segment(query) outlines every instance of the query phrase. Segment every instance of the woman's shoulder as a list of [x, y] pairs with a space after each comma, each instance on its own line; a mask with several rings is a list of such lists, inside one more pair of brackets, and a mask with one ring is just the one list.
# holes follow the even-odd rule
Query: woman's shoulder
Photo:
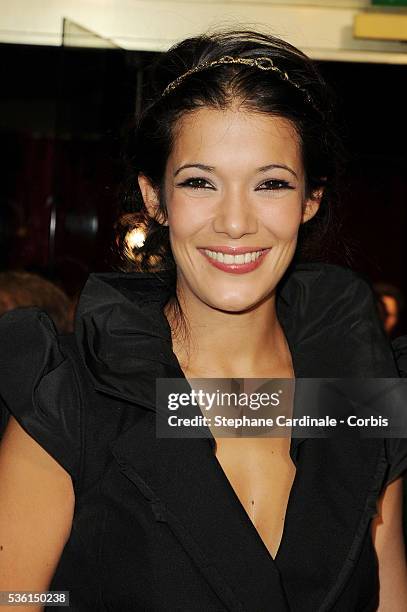
[[0, 402], [4, 424], [11, 414], [29, 435], [39, 443], [48, 453], [54, 457], [71, 476], [74, 482], [78, 478], [81, 452], [81, 403], [79, 385], [71, 359], [67, 357], [65, 347], [73, 343], [69, 337], [59, 336], [51, 319], [45, 312], [35, 306], [10, 311], [0, 317], [0, 341], [2, 349], [0, 353]]
[[[369, 281], [365, 275], [347, 266], [320, 261], [312, 262], [299, 262], [293, 263], [287, 271], [286, 275], [282, 283], [283, 289], [288, 288], [291, 284], [304, 286], [314, 290], [320, 288], [324, 288], [325, 292], [330, 290], [335, 291], [340, 287], [353, 291], [357, 290], [372, 294], [371, 286]], [[347, 297], [336, 293], [337, 298]]]
[[325, 313], [325, 319], [331, 324], [344, 317], [348, 319], [362, 315], [366, 319], [377, 321], [379, 317], [376, 300], [369, 281], [364, 275], [348, 267], [322, 262], [306, 262], [295, 264], [289, 268], [281, 283], [279, 293], [285, 303], [294, 308], [301, 304], [301, 311], [311, 319], [317, 313]]
[[308, 377], [388, 377], [397, 376], [397, 371], [390, 345], [382, 326], [375, 297], [368, 281], [364, 276], [351, 269], [337, 265], [319, 262], [307, 262], [294, 265], [282, 282], [277, 303], [278, 315], [297, 358], [297, 376]]

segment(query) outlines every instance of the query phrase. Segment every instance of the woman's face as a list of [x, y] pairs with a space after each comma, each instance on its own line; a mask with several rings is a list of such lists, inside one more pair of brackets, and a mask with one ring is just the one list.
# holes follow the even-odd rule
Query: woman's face
[[[272, 294], [294, 255], [300, 224], [313, 216], [318, 211], [319, 199], [305, 200], [304, 172], [298, 136], [290, 122], [285, 119], [242, 110], [218, 110], [202, 108], [184, 116], [178, 121], [174, 146], [167, 161], [163, 193], [168, 213], [167, 222], [173, 255], [177, 266], [179, 288], [185, 297], [200, 301], [213, 308], [233, 312], [248, 310]], [[140, 174], [139, 182], [149, 214], [155, 215], [158, 203], [157, 194], [146, 178]]]

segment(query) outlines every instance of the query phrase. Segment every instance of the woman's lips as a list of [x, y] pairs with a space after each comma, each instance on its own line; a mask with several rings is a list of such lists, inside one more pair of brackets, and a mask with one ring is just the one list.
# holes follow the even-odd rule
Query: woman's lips
[[215, 267], [224, 271], [236, 274], [241, 274], [246, 273], [258, 268], [261, 265], [271, 248], [266, 248], [250, 249], [246, 247], [224, 247], [220, 248], [213, 247], [211, 248], [198, 248], [202, 255]]

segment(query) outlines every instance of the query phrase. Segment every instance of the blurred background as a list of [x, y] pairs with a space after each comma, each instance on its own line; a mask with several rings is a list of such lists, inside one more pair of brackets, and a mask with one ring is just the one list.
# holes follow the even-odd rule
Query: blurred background
[[402, 295], [407, 293], [407, 151], [406, 143], [407, 39], [407, 0], [320, 0], [276, 2], [272, 0], [147, 0], [16, 0], [0, 2], [0, 60], [1, 70], [0, 125], [2, 179], [0, 183], [0, 271], [27, 271], [53, 282], [69, 298], [72, 309], [89, 272], [110, 270], [113, 225], [121, 206], [118, 187], [122, 178], [121, 149], [128, 122], [143, 105], [143, 84], [148, 77], [146, 69], [156, 55], [178, 40], [212, 27], [231, 25], [266, 29], [293, 43], [315, 59], [329, 84], [336, 90], [340, 112], [345, 124], [344, 136], [350, 156], [344, 204], [344, 223], [353, 255], [352, 267], [377, 284], [377, 293], [391, 297], [381, 302], [381, 313], [391, 336], [407, 332], [407, 322]]

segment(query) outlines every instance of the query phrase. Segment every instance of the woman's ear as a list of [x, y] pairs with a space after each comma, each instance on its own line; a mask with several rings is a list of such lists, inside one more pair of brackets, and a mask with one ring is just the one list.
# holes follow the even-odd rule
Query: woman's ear
[[312, 192], [310, 196], [305, 202], [302, 215], [301, 223], [305, 223], [315, 216], [319, 209], [325, 188], [321, 187]]
[[165, 219], [163, 214], [159, 207], [160, 203], [159, 193], [157, 189], [153, 186], [149, 178], [144, 175], [140, 173], [138, 176], [138, 182], [145, 206], [150, 217], [154, 218], [155, 220], [163, 225], [168, 225], [168, 221]]

